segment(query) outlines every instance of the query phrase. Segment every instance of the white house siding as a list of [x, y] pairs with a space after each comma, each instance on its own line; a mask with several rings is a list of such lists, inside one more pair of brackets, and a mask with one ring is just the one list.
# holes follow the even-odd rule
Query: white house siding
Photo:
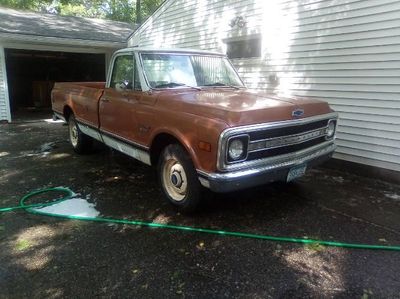
[[5, 58], [4, 51], [3, 47], [0, 46], [0, 120], [5, 120], [10, 121], [11, 119], [9, 107], [8, 94], [7, 86], [6, 82], [7, 82], [5, 67]]
[[[336, 154], [337, 158], [393, 170], [400, 172], [400, 0], [267, 0], [226, 1], [208, 0], [168, 0], [129, 40], [129, 45], [195, 48], [225, 51], [224, 39], [255, 34], [262, 34], [262, 58], [252, 59], [234, 59], [234, 63], [249, 87], [260, 88], [278, 93], [319, 98], [328, 101], [340, 116], [337, 142], [339, 146]], [[243, 16], [247, 25], [243, 28], [233, 28], [228, 24], [237, 16]], [[279, 78], [278, 82], [269, 79], [275, 77]]]

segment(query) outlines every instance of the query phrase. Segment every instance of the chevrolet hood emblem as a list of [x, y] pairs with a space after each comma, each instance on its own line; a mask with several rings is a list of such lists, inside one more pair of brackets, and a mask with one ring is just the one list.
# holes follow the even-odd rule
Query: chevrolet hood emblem
[[292, 116], [293, 118], [297, 118], [303, 116], [304, 114], [304, 109], [298, 108], [292, 111]]

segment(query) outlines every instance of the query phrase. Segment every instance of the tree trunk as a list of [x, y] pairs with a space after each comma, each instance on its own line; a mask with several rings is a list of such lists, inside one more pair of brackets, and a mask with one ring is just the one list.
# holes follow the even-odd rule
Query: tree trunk
[[141, 0], [136, 0], [136, 22], [139, 26], [140, 25], [142, 20], [141, 19]]

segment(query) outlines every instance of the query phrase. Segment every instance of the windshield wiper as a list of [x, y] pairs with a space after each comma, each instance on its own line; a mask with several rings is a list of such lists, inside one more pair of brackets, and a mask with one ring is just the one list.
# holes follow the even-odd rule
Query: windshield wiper
[[169, 82], [169, 83], [160, 84], [155, 86], [154, 88], [170, 88], [177, 87], [181, 86], [188, 87], [199, 90], [201, 90], [201, 88], [199, 87], [192, 86], [182, 83], [173, 82]]
[[205, 86], [217, 87], [221, 86], [230, 87], [236, 89], [240, 89], [241, 87], [233, 85], [231, 85], [219, 82], [217, 82], [213, 83], [204, 85]]

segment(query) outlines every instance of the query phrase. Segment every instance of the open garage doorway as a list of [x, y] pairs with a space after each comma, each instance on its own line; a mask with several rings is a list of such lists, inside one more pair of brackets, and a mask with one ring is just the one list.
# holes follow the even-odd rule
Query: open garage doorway
[[42, 117], [52, 117], [50, 93], [55, 82], [94, 81], [105, 81], [106, 73], [105, 58], [105, 54], [98, 54], [76, 53], [48, 51], [22, 50], [18, 49], [5, 49], [5, 55], [7, 76], [11, 114], [13, 120], [33, 120]]

